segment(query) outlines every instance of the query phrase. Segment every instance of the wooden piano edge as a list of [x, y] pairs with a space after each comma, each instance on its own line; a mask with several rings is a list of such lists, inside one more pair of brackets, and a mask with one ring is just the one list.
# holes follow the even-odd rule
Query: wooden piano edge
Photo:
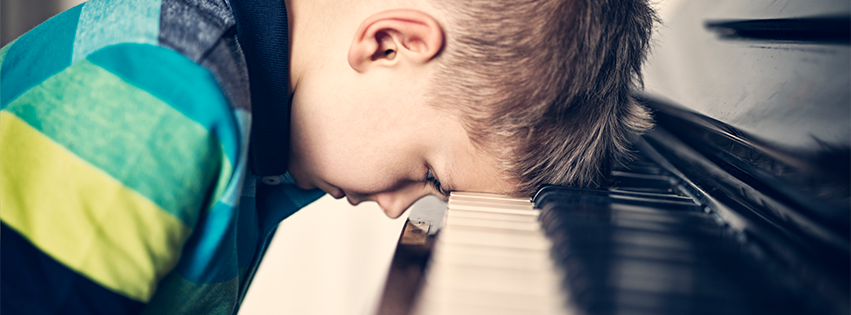
[[410, 219], [401, 232], [396, 250], [393, 257], [385, 284], [377, 310], [377, 315], [391, 315], [410, 314], [415, 304], [415, 300], [423, 286], [425, 269], [433, 249], [437, 234], [433, 235], [425, 235], [425, 241], [421, 244], [405, 244], [401, 241], [412, 225]]

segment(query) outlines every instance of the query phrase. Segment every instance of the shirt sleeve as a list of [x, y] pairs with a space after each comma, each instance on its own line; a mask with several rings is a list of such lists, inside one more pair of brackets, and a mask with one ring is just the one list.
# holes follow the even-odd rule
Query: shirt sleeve
[[[126, 314], [140, 312], [152, 296], [159, 280], [174, 267], [200, 213], [212, 205], [230, 179], [236, 144], [233, 120], [226, 100], [209, 72], [176, 52], [156, 46], [140, 44], [121, 44], [104, 48], [25, 88], [12, 99], [5, 99], [0, 108], [0, 206], [2, 267], [3, 314], [44, 313]], [[16, 78], [9, 76], [7, 60], [3, 65], [3, 94]]]

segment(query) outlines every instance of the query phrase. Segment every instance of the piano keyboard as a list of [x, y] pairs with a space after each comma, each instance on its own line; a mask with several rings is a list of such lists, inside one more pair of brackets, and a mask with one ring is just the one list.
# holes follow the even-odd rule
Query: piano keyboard
[[553, 186], [544, 188], [531, 200], [479, 193], [452, 192], [442, 225], [438, 235], [425, 237], [429, 224], [408, 222], [393, 262], [379, 314], [668, 314], [791, 314], [814, 313], [813, 298], [787, 269], [782, 267], [744, 233], [734, 229], [713, 211], [688, 196], [673, 175], [652, 161], [641, 158], [613, 172], [615, 183], [609, 190], [587, 190]]
[[453, 192], [449, 200], [443, 227], [433, 250], [426, 280], [424, 284], [418, 306], [414, 308], [413, 314], [562, 314], [562, 295], [558, 281], [561, 277], [550, 259], [549, 251], [552, 246], [537, 221], [541, 210], [534, 209], [531, 200], [512, 198], [490, 194]]

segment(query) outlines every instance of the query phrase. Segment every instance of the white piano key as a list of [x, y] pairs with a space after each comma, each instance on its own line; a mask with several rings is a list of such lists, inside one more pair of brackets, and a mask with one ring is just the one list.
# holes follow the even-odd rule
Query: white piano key
[[450, 201], [449, 210], [461, 210], [474, 211], [494, 213], [499, 213], [520, 215], [524, 215], [536, 217], [540, 216], [540, 210], [529, 207], [528, 209], [523, 208], [511, 207], [493, 207], [482, 205], [459, 203], [452, 204], [452, 201]]
[[523, 309], [513, 309], [500, 307], [475, 306], [444, 303], [426, 303], [422, 310], [414, 314], [427, 315], [435, 314], [440, 315], [543, 315], [552, 314], [554, 313], [540, 312]]
[[520, 222], [529, 222], [538, 224], [538, 217], [534, 215], [520, 214], [495, 213], [483, 211], [473, 211], [453, 209], [449, 209], [446, 213], [447, 217], [453, 217], [479, 219], [498, 220]]
[[457, 244], [446, 244], [446, 247], [442, 242], [439, 245], [435, 247], [435, 250], [449, 253], [463, 253], [492, 256], [495, 259], [499, 259], [505, 257], [528, 257], [531, 259], [546, 261], [550, 261], [550, 253], [549, 249], [542, 250], [540, 249], [526, 249], [484, 246]]
[[459, 198], [452, 198], [447, 203], [449, 208], [453, 208], [457, 206], [477, 206], [490, 208], [495, 209], [511, 209], [526, 210], [530, 210], [534, 209], [534, 205], [531, 203], [514, 203], [498, 202], [494, 202], [475, 200], [466, 200]]
[[446, 220], [445, 225], [448, 228], [455, 226], [484, 227], [489, 228], [506, 229], [528, 231], [537, 231], [541, 229], [539, 222], [523, 222], [499, 220], [483, 219], [479, 218], [479, 219], [459, 217], [452, 216]]
[[546, 270], [551, 267], [550, 259], [548, 253], [541, 251], [535, 251], [488, 247], [477, 247], [484, 250], [471, 250], [477, 248], [469, 246], [443, 246], [434, 250], [432, 254], [433, 261], [443, 264], [450, 264], [485, 267], [537, 271]]
[[526, 270], [459, 265], [435, 263], [429, 266], [427, 282], [430, 286], [442, 289], [451, 288], [457, 289], [485, 291], [520, 294], [543, 295], [549, 294], [558, 288], [559, 282], [552, 269], [534, 271]]
[[457, 197], [453, 196], [451, 200], [458, 202], [473, 202], [483, 204], [500, 204], [505, 205], [528, 206], [535, 206], [528, 200], [500, 199], [483, 198], [475, 197]]
[[560, 314], [562, 309], [560, 297], [554, 294], [544, 295], [516, 294], [509, 294], [498, 292], [493, 292], [449, 289], [442, 289], [426, 286], [420, 299], [421, 310], [420, 314], [525, 314]]
[[450, 244], [462, 244], [525, 249], [542, 250], [546, 250], [550, 248], [550, 243], [544, 236], [542, 232], [538, 231], [533, 232], [475, 228], [459, 226], [451, 229], [442, 230], [438, 238], [438, 242]]
[[565, 314], [564, 297], [559, 281], [563, 278], [553, 265], [550, 256], [551, 245], [541, 229], [538, 219], [541, 210], [534, 209], [529, 199], [517, 198], [483, 193], [453, 192], [449, 200], [444, 224], [436, 240], [427, 272], [427, 276], [414, 313], [422, 315], [481, 314]]
[[487, 200], [519, 201], [524, 202], [531, 203], [530, 198], [513, 197], [502, 195], [488, 193], [474, 192], [466, 192], [453, 191], [451, 194], [451, 199], [460, 198], [471, 198]]

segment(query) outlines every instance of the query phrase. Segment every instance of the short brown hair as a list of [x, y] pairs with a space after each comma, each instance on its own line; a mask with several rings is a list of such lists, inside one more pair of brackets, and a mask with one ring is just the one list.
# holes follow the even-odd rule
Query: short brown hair
[[549, 184], [588, 188], [604, 187], [611, 164], [627, 152], [630, 138], [652, 127], [649, 112], [632, 98], [631, 90], [641, 85], [641, 66], [646, 57], [650, 36], [656, 17], [647, 0], [435, 0], [448, 18], [445, 27], [446, 44], [439, 57], [441, 61], [431, 93], [434, 105], [458, 113], [468, 134], [477, 147], [496, 156], [507, 176], [518, 181], [516, 195], [530, 195], [541, 186]]

